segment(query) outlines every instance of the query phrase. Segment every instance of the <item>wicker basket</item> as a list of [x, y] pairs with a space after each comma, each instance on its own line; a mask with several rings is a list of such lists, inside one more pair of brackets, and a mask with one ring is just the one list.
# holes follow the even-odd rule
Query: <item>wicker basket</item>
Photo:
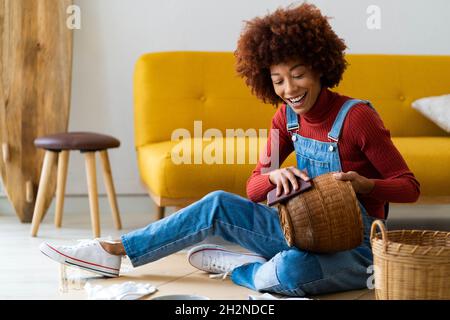
[[284, 203], [279, 204], [279, 217], [286, 240], [290, 246], [294, 245], [303, 250], [320, 253], [330, 253], [352, 249], [360, 245], [363, 239], [363, 225], [361, 213], [356, 196], [350, 181], [336, 181], [331, 172], [317, 177], [312, 180], [313, 185], [310, 190], [300, 194]]
[[[450, 299], [450, 233], [438, 231], [408, 230], [401, 230], [387, 231], [381, 221], [377, 220], [372, 224], [371, 233], [371, 241], [374, 258], [375, 294], [377, 299], [397, 300], [402, 299]], [[381, 229], [381, 234], [375, 232], [377, 226]]]

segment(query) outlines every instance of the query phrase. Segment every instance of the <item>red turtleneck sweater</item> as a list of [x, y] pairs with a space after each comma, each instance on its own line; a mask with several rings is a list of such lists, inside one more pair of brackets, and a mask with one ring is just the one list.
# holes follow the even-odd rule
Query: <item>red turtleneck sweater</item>
[[[340, 159], [343, 172], [354, 171], [360, 175], [373, 180], [375, 185], [372, 191], [368, 194], [357, 194], [358, 198], [371, 216], [384, 219], [384, 206], [386, 202], [394, 202], [403, 203], [416, 201], [420, 193], [420, 185], [408, 167], [403, 158], [391, 141], [389, 130], [385, 128], [379, 115], [371, 108], [365, 104], [357, 104], [349, 112], [344, 122], [338, 146]], [[299, 118], [301, 136], [329, 143], [327, 136], [341, 107], [349, 98], [323, 88], [315, 104], [306, 114]], [[255, 202], [265, 201], [267, 193], [275, 187], [270, 181], [268, 174], [261, 174], [261, 169], [271, 165], [258, 163], [247, 183], [247, 194], [249, 199]], [[277, 111], [272, 119], [271, 129], [279, 129], [279, 162], [280, 164], [295, 150], [286, 127], [286, 106], [282, 105]], [[270, 135], [267, 144], [267, 154], [270, 158], [271, 152], [270, 148], [271, 142]]]

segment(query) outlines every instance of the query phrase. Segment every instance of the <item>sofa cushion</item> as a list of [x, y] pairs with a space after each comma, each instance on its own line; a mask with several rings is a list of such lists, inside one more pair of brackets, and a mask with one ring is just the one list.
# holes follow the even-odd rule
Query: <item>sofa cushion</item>
[[447, 196], [450, 189], [450, 137], [399, 137], [391, 139], [406, 161], [410, 169], [415, 175], [421, 185], [421, 196]]
[[[222, 190], [246, 196], [246, 183], [256, 165], [260, 149], [265, 147], [267, 138], [247, 138], [235, 137], [234, 142], [234, 148], [238, 154], [245, 155], [244, 164], [238, 164], [238, 155], [231, 161], [226, 161], [226, 152], [231, 152], [232, 144], [229, 138], [222, 138], [222, 143], [224, 147], [223, 164], [208, 164], [209, 159], [204, 155], [210, 154], [211, 142], [192, 139], [186, 139], [181, 143], [185, 146], [191, 146], [192, 154], [190, 163], [176, 164], [178, 159], [171, 156], [178, 141], [168, 141], [146, 145], [137, 149], [138, 165], [142, 179], [152, 193], [164, 198], [199, 198], [214, 190]], [[293, 153], [282, 166], [294, 165], [296, 160]], [[194, 148], [194, 143], [200, 142], [201, 148]], [[237, 148], [242, 143], [246, 143], [245, 148]], [[196, 156], [200, 163], [195, 164], [194, 161]]]
[[[149, 190], [154, 194], [164, 198], [176, 198], [180, 199], [191, 198], [199, 198], [212, 191], [223, 190], [246, 197], [246, 183], [256, 165], [257, 155], [266, 142], [266, 138], [259, 138], [256, 142], [249, 138], [235, 138], [235, 151], [239, 143], [246, 143], [246, 149], [241, 153], [245, 155], [245, 164], [237, 164], [237, 158], [234, 159], [234, 164], [226, 164], [226, 151], [231, 152], [229, 138], [223, 138], [222, 142], [224, 149], [223, 164], [213, 165], [207, 163], [209, 159], [203, 156], [211, 146], [211, 142], [191, 139], [185, 139], [182, 144], [192, 146], [191, 164], [176, 164], [171, 154], [178, 142], [174, 141], [169, 141], [151, 144], [138, 148], [138, 164], [141, 175]], [[397, 137], [392, 140], [421, 184], [421, 196], [447, 196], [450, 189], [450, 137]], [[293, 152], [282, 165], [282, 167], [295, 165], [295, 156]], [[199, 142], [201, 146], [197, 151], [197, 158], [202, 163], [194, 164], [195, 151], [194, 144]], [[438, 171], [432, 168], [443, 168]]]
[[449, 93], [450, 73], [450, 56], [391, 55], [358, 55], [346, 55], [349, 65], [343, 76], [343, 80], [335, 90], [344, 95], [355, 98], [369, 100], [380, 115], [385, 125], [390, 131], [393, 137], [445, 136], [448, 134], [433, 122], [426, 118], [419, 112], [411, 107], [412, 102], [423, 97], [434, 96]]
[[[135, 146], [140, 147], [148, 144], [170, 140], [173, 130], [177, 128], [185, 128], [193, 134], [193, 121], [202, 120], [203, 130], [214, 128], [224, 131], [229, 128], [268, 128], [275, 110], [273, 106], [264, 104], [253, 95], [243, 80], [236, 75], [235, 66], [236, 60], [232, 52], [163, 52], [143, 55], [137, 62], [134, 77], [134, 111]], [[409, 137], [414, 136], [445, 136], [446, 132], [411, 107], [412, 102], [422, 97], [440, 95], [448, 92], [448, 84], [450, 80], [450, 56], [375, 55], [346, 55], [349, 65], [339, 86], [333, 90], [351, 97], [371, 101], [393, 136]], [[414, 123], [413, 127], [404, 123]]]

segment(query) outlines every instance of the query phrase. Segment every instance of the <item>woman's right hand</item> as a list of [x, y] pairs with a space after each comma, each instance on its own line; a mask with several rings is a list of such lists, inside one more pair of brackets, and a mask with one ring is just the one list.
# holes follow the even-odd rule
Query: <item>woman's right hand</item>
[[299, 186], [296, 177], [298, 177], [305, 181], [309, 181], [310, 179], [308, 175], [306, 170], [303, 171], [293, 166], [285, 168], [281, 168], [273, 171], [269, 173], [269, 179], [272, 183], [272, 184], [276, 185], [277, 190], [276, 194], [278, 198], [282, 193], [288, 194], [291, 189], [291, 185], [294, 190], [298, 190]]

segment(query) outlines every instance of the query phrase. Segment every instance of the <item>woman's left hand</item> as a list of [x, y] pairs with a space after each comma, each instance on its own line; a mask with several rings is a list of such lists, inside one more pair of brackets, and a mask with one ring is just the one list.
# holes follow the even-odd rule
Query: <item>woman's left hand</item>
[[359, 173], [352, 171], [351, 171], [344, 173], [345, 172], [334, 173], [333, 175], [337, 180], [346, 181], [350, 181], [352, 184], [353, 188], [356, 193], [365, 194], [369, 193], [373, 190], [375, 183], [371, 180], [358, 174]]

